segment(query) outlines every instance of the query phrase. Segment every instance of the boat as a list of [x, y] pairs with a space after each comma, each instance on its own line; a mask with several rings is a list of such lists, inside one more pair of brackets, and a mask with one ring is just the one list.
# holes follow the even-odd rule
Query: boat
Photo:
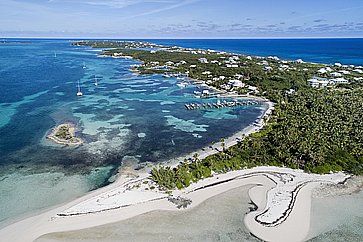
[[97, 86], [98, 86], [98, 84], [96, 74], [95, 77], [95, 81], [94, 85]]
[[83, 65], [83, 69], [86, 69], [86, 66], [84, 62]]
[[76, 95], [79, 96], [83, 96], [83, 93], [81, 92], [80, 83], [78, 79], [78, 91]]
[[56, 52], [54, 52], [54, 58], [58, 57], [57, 56]]
[[188, 86], [188, 83], [186, 82], [179, 82], [181, 83], [177, 83], [177, 86], [181, 88], [184, 88]]

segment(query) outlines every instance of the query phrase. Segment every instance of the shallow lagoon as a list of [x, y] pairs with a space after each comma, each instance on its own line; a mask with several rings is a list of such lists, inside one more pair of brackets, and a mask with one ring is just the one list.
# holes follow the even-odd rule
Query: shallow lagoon
[[[263, 112], [264, 108], [260, 106], [240, 107], [226, 110], [189, 111], [184, 108], [186, 102], [202, 102], [191, 94], [199, 88], [191, 84], [187, 88], [181, 89], [176, 85], [179, 80], [158, 75], [138, 76], [128, 70], [137, 61], [111, 58], [99, 58], [96, 51], [86, 47], [74, 47], [66, 40], [33, 40], [26, 43], [12, 43], [0, 46], [0, 69], [2, 90], [0, 88], [0, 191], [7, 196], [1, 196], [0, 223], [25, 214], [70, 200], [98, 187], [105, 185], [124, 160], [140, 163], [151, 162], [157, 163], [189, 153], [231, 135], [252, 123]], [[77, 148], [68, 148], [56, 146], [45, 139], [46, 132], [60, 122], [75, 122], [78, 128], [78, 135], [86, 140], [86, 144]], [[76, 87], [79, 79], [84, 97], [76, 97]], [[98, 85], [94, 85], [96, 76]]]

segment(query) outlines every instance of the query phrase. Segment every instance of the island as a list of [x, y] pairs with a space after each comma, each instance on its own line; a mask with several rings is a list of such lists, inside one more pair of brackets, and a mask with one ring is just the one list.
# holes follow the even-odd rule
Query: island
[[[204, 177], [208, 177], [211, 172], [223, 172], [266, 165], [283, 166], [319, 174], [337, 171], [343, 171], [354, 174], [363, 174], [363, 135], [361, 114], [363, 113], [363, 67], [336, 63], [331, 65], [305, 62], [301, 60], [282, 60], [275, 56], [263, 57], [229, 53], [221, 51], [186, 48], [175, 46], [163, 46], [147, 42], [133, 41], [98, 41], [88, 40], [72, 43], [79, 46], [89, 46], [103, 49], [102, 56], [117, 58], [135, 59], [142, 63], [131, 66], [133, 70], [141, 74], [160, 74], [167, 78], [175, 77], [181, 80], [192, 80], [198, 85], [212, 89], [215, 93], [203, 90], [199, 97], [205, 98], [212, 97], [244, 96], [248, 98], [263, 98], [274, 103], [274, 108], [268, 110], [272, 115], [263, 117], [267, 121], [259, 132], [248, 136], [244, 135], [236, 145], [225, 144], [224, 149], [214, 155], [198, 160], [201, 171], [195, 171], [195, 159], [189, 159], [187, 169], [189, 175], [180, 176], [178, 168], [164, 171], [165, 167], [154, 168], [152, 174], [163, 172], [163, 179], [154, 179], [165, 188], [185, 187], [192, 181], [196, 181]], [[202, 100], [199, 105], [191, 107], [205, 107]]]
[[[318, 187], [333, 190], [333, 187], [348, 192], [348, 181], [363, 174], [363, 122], [361, 116], [363, 112], [363, 66], [308, 63], [301, 60], [282, 60], [276, 56], [262, 57], [230, 53], [220, 51], [163, 46], [139, 41], [107, 41], [87, 40], [74, 42], [74, 46], [83, 46], [102, 49], [101, 57], [135, 59], [135, 64], [130, 68], [141, 75], [160, 75], [178, 80], [181, 87], [188, 81], [192, 81], [203, 90], [196, 95], [196, 102], [185, 107], [190, 112], [197, 112], [209, 106], [204, 101], [211, 97], [228, 98], [232, 97], [263, 101], [268, 107], [265, 113], [251, 126], [234, 135], [201, 150], [156, 166], [148, 166], [138, 171], [137, 176], [120, 173], [115, 182], [82, 197], [36, 216], [22, 220], [0, 230], [0, 237], [17, 241], [32, 241], [47, 234], [88, 228], [116, 222], [157, 210], [176, 211], [195, 207], [212, 197], [241, 186], [252, 185], [248, 193], [254, 207], [244, 218], [244, 224], [254, 236], [266, 241], [304, 241], [309, 231], [311, 195], [313, 190]], [[58, 127], [53, 132], [53, 137], [70, 140], [75, 138], [72, 126]], [[243, 103], [221, 101], [214, 108], [228, 108]]]
[[75, 136], [75, 125], [71, 123], [64, 123], [54, 127], [48, 136], [47, 134], [47, 138], [57, 144], [69, 146], [78, 146], [82, 144], [83, 140]]

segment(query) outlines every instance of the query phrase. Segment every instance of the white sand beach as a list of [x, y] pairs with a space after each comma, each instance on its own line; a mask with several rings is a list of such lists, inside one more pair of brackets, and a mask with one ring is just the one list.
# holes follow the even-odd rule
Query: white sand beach
[[148, 190], [150, 184], [147, 173], [136, 178], [123, 176], [115, 183], [91, 193], [81, 198], [37, 216], [20, 221], [0, 230], [0, 237], [6, 241], [32, 241], [45, 234], [82, 229], [116, 222], [149, 212], [158, 210], [177, 211], [178, 209], [168, 198], [181, 198], [191, 200], [191, 204], [187, 209], [194, 208], [209, 198], [213, 197], [226, 191], [247, 185], [258, 185], [259, 189], [252, 189], [249, 194], [259, 207], [257, 211], [248, 214], [245, 219], [246, 226], [255, 236], [260, 237], [268, 241], [281, 241], [281, 235], [295, 239], [292, 241], [302, 241], [308, 233], [310, 213], [310, 190], [314, 183], [337, 183], [342, 182], [349, 177], [342, 173], [323, 175], [307, 174], [302, 171], [275, 167], [258, 167], [250, 169], [230, 172], [225, 174], [216, 174], [212, 177], [193, 184], [186, 189], [174, 191], [171, 195], [157, 189]]
[[[342, 173], [336, 173], [324, 175], [308, 174], [300, 170], [277, 167], [255, 167], [255, 168], [229, 172], [225, 174], [215, 174], [211, 177], [192, 184], [187, 188], [174, 191], [170, 194], [158, 189], [156, 184], [151, 181], [149, 172], [145, 170], [137, 174], [124, 169], [114, 183], [90, 193], [80, 198], [35, 216], [14, 223], [0, 230], [0, 238], [4, 241], [33, 241], [43, 235], [51, 233], [79, 230], [112, 223], [128, 219], [136, 216], [154, 211], [179, 211], [178, 205], [183, 204], [187, 206], [186, 210], [193, 209], [207, 200], [228, 191], [248, 185], [254, 186], [249, 192], [249, 196], [258, 209], [248, 214], [244, 219], [245, 224], [252, 234], [267, 241], [284, 241], [284, 238], [289, 238], [289, 241], [302, 241], [307, 235], [309, 230], [311, 189], [315, 186], [322, 183], [335, 184], [345, 181], [349, 176]], [[263, 127], [273, 109], [273, 103], [268, 102], [268, 108], [259, 118], [257, 122], [240, 132], [225, 140], [225, 146], [229, 147], [236, 144], [242, 137], [258, 131]], [[200, 159], [216, 153], [222, 149], [222, 143], [217, 143], [198, 152]], [[181, 158], [176, 161], [167, 163], [177, 165]]]
[[235, 241], [256, 242], [258, 240], [251, 236], [248, 230], [244, 227], [243, 220], [244, 215], [250, 211], [251, 206], [248, 191], [251, 186], [245, 186], [230, 190], [214, 197], [208, 199], [196, 207], [189, 209], [184, 209], [177, 211], [154, 211], [125, 220], [114, 223], [81, 230], [49, 234], [43, 236], [36, 240], [36, 242], [64, 242], [68, 241], [77, 242], [89, 242], [106, 241], [110, 242], [125, 241], [146, 241], [150, 242], [163, 241]]
[[[243, 138], [261, 130], [268, 121], [274, 109], [274, 102], [264, 100], [267, 106], [266, 110], [257, 118], [255, 123], [248, 126], [247, 127], [231, 136], [224, 138], [224, 145], [226, 149], [235, 145], [239, 142], [243, 140]], [[163, 164], [171, 166], [176, 166], [185, 159], [191, 158], [197, 152], [199, 159], [203, 159], [211, 155], [216, 154], [221, 151], [222, 151], [223, 147], [221, 142], [217, 142], [209, 146], [186, 155], [171, 159]], [[258, 98], [256, 97], [250, 97], [253, 98]]]

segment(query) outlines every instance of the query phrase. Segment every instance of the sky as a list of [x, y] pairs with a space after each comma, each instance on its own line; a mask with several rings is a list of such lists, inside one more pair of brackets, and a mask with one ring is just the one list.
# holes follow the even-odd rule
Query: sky
[[308, 38], [321, 37], [363, 37], [363, 0], [222, 0], [0, 0], [0, 37], [37, 37], [110, 38], [297, 38], [304, 37]]

